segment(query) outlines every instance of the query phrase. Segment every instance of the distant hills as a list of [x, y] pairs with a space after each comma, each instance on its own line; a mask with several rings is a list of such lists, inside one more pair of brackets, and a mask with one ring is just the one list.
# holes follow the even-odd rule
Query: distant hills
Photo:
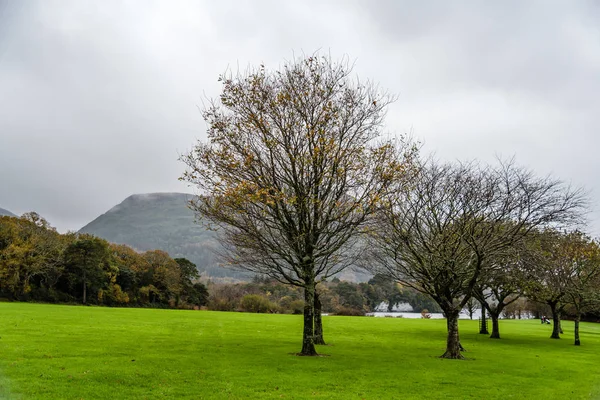
[[200, 225], [194, 222], [194, 213], [187, 207], [187, 203], [193, 195], [182, 193], [152, 193], [132, 195], [83, 227], [79, 232], [92, 234], [114, 243], [125, 244], [139, 251], [158, 249], [168, 252], [171, 257], [184, 257], [196, 264], [201, 274], [205, 277], [236, 277], [244, 275], [239, 272], [222, 268], [217, 265], [214, 255], [213, 250], [217, 245], [214, 232], [206, 230]]
[[[220, 267], [215, 258], [214, 249], [218, 249], [218, 245], [215, 232], [209, 231], [195, 222], [195, 215], [186, 205], [193, 195], [182, 193], [152, 193], [150, 194], [136, 194], [129, 197], [83, 227], [79, 232], [92, 234], [114, 243], [125, 244], [139, 251], [158, 249], [168, 252], [171, 257], [184, 257], [196, 264], [198, 269], [203, 277], [220, 278], [233, 278], [243, 280], [249, 279], [250, 275], [246, 273]], [[369, 279], [368, 275], [348, 270], [339, 275], [340, 279], [355, 281], [365, 281]]]
[[5, 209], [1, 208], [0, 209], [0, 216], [3, 216], [16, 217], [16, 215]]

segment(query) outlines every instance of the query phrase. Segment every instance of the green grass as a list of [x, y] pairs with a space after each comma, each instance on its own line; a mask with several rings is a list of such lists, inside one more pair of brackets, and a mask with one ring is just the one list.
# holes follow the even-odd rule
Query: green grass
[[468, 350], [466, 361], [438, 359], [445, 347], [445, 321], [348, 317], [325, 317], [325, 339], [332, 345], [317, 348], [328, 357], [309, 358], [292, 355], [300, 349], [301, 316], [139, 309], [120, 309], [9, 303], [0, 303], [0, 398], [17, 399], [199, 399], [278, 398], [291, 399], [468, 399], [576, 399], [598, 397], [600, 386], [600, 324], [582, 324], [582, 347], [572, 345], [572, 323], [564, 322], [565, 334], [562, 340], [549, 340], [551, 326], [534, 321], [501, 321], [502, 340], [493, 340], [477, 333], [477, 321], [460, 321], [462, 343]]

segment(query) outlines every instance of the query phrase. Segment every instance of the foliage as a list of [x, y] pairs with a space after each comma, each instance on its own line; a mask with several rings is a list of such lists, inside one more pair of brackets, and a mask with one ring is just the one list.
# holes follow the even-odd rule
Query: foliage
[[200, 218], [218, 227], [223, 261], [233, 267], [269, 276], [282, 282], [304, 288], [305, 304], [305, 327], [301, 354], [316, 355], [313, 340], [313, 316], [315, 287], [320, 282], [338, 273], [354, 263], [360, 251], [360, 235], [369, 217], [378, 209], [394, 178], [404, 175], [416, 150], [403, 141], [375, 143], [381, 139], [386, 107], [393, 99], [374, 85], [350, 79], [351, 67], [345, 62], [337, 63], [326, 57], [315, 55], [285, 63], [278, 71], [269, 71], [263, 65], [243, 75], [221, 77], [222, 94], [202, 112], [208, 127], [207, 140], [198, 142], [191, 152], [181, 158], [188, 168], [181, 178], [203, 194], [189, 202]]
[[243, 297], [240, 302], [240, 307], [241, 311], [249, 312], [254, 313], [262, 313], [275, 312], [279, 306], [269, 301], [269, 299], [263, 296], [255, 294], [248, 294]]
[[116, 306], [135, 305], [152, 305], [164, 307], [188, 307], [206, 305], [208, 296], [206, 287], [198, 281], [199, 276], [193, 263], [183, 258], [173, 260], [167, 253], [157, 250], [139, 253], [127, 246], [112, 244], [103, 239], [87, 234], [58, 234], [45, 220], [35, 213], [27, 213], [22, 218], [0, 217], [0, 296], [15, 300], [29, 300], [72, 303], [79, 302]]

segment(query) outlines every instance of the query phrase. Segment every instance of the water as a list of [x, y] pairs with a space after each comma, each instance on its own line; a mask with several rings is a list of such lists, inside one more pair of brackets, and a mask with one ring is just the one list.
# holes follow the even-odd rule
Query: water
[[[397, 317], [414, 319], [418, 319], [422, 318], [421, 313], [413, 312], [373, 312], [365, 314], [368, 316], [381, 317]], [[429, 313], [432, 319], [441, 319], [445, 318], [442, 313]], [[481, 315], [481, 310], [479, 309], [473, 313], [473, 320], [479, 319]], [[469, 314], [463, 311], [459, 316], [460, 319], [470, 319]]]

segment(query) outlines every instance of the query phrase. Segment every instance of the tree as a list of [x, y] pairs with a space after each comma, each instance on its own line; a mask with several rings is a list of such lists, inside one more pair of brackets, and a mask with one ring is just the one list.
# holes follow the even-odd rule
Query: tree
[[[177, 306], [183, 289], [182, 280], [182, 270], [179, 263], [172, 259], [165, 251], [158, 250], [144, 252], [143, 257], [147, 261], [148, 269], [145, 274], [145, 284], [147, 288], [148, 297], [151, 302], [163, 302], [168, 303], [173, 306]], [[183, 270], [186, 271], [186, 266]]]
[[87, 301], [87, 293], [88, 285], [99, 286], [105, 277], [104, 269], [108, 265], [110, 258], [110, 254], [108, 244], [105, 240], [92, 236], [83, 234], [79, 236], [76, 240], [68, 245], [65, 250], [65, 263], [75, 275], [75, 280], [80, 282], [82, 286], [82, 301], [85, 305]]
[[478, 308], [479, 306], [478, 302], [473, 298], [472, 298], [465, 304], [465, 308], [467, 311], [471, 320], [473, 319], [473, 315]]
[[525, 256], [526, 267], [529, 278], [526, 288], [526, 292], [528, 297], [539, 302], [547, 304], [551, 310], [553, 318], [553, 329], [551, 339], [560, 339], [561, 328], [560, 324], [561, 314], [567, 304], [571, 304], [575, 309], [575, 344], [579, 345], [579, 321], [583, 312], [597, 301], [597, 280], [600, 276], [600, 256], [597, 243], [579, 231], [569, 232], [562, 232], [552, 229], [548, 229], [537, 233], [529, 242]]
[[574, 345], [578, 346], [581, 344], [579, 326], [582, 313], [596, 309], [600, 303], [600, 297], [598, 290], [600, 287], [600, 248], [598, 242], [579, 232], [574, 233], [577, 240], [575, 251], [576, 253], [574, 269], [567, 292], [567, 302], [573, 307], [575, 312], [574, 325]]
[[31, 293], [33, 280], [50, 284], [55, 283], [54, 278], [61, 268], [60, 264], [65, 242], [51, 225], [36, 213], [26, 213], [21, 218], [7, 217], [0, 217], [0, 289], [11, 294], [15, 299]]
[[431, 159], [423, 163], [411, 184], [399, 180], [394, 190], [388, 192], [387, 205], [380, 210], [377, 221], [372, 227], [373, 250], [370, 255], [376, 261], [376, 270], [431, 296], [441, 307], [447, 319], [448, 332], [446, 350], [442, 358], [462, 359], [458, 328], [458, 315], [470, 298], [483, 273], [488, 273], [495, 264], [486, 262], [522, 240], [535, 227], [551, 224], [568, 224], [576, 221], [585, 202], [581, 191], [571, 189], [560, 182], [551, 178], [539, 179], [527, 170], [515, 166], [513, 162], [503, 163], [496, 167], [474, 164], [439, 164]]
[[379, 207], [392, 181], [405, 173], [416, 150], [402, 140], [374, 143], [380, 136], [387, 106], [393, 99], [372, 84], [351, 80], [351, 67], [346, 62], [336, 63], [329, 58], [315, 55], [285, 63], [279, 71], [269, 71], [263, 66], [244, 75], [220, 77], [223, 87], [219, 101], [213, 101], [203, 114], [208, 126], [208, 141], [198, 143], [192, 151], [181, 158], [188, 168], [181, 179], [200, 189], [200, 196], [190, 202], [190, 206], [202, 219], [218, 227], [223, 248], [221, 256], [227, 265], [261, 274], [304, 289], [304, 325], [301, 355], [318, 355], [313, 344], [315, 286], [353, 263], [360, 250], [359, 236], [368, 219]]
[[480, 301], [482, 308], [482, 313], [487, 311], [492, 319], [492, 332], [489, 338], [500, 339], [499, 322], [500, 317], [504, 309], [511, 304], [519, 299], [523, 282], [525, 278], [522, 266], [519, 259], [518, 253], [514, 247], [506, 249], [505, 253], [488, 259], [487, 263], [491, 263], [491, 268], [487, 268], [476, 286], [473, 294]]
[[179, 265], [182, 288], [182, 292], [186, 297], [187, 302], [198, 305], [206, 305], [208, 300], [208, 292], [205, 285], [197, 281], [200, 277], [196, 265], [187, 259], [185, 258], [175, 258], [174, 261]]

